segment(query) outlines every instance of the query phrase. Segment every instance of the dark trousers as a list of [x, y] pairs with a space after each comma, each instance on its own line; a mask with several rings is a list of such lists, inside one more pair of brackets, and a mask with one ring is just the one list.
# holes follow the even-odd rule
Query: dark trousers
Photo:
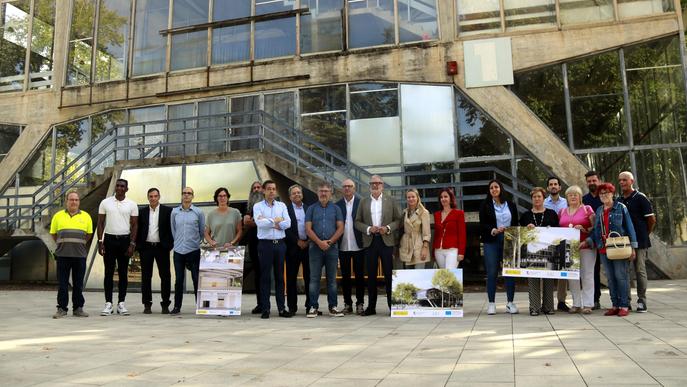
[[286, 246], [283, 240], [259, 240], [258, 245], [258, 252], [261, 272], [260, 275], [260, 300], [259, 304], [262, 308], [263, 312], [269, 312], [271, 308], [270, 302], [271, 274], [270, 270], [272, 269], [274, 274], [275, 288], [275, 298], [279, 312], [285, 309], [284, 282], [284, 263], [286, 252]]
[[175, 285], [174, 289], [175, 291], [174, 308], [181, 308], [182, 304], [184, 291], [185, 271], [187, 269], [191, 271], [192, 280], [194, 289], [194, 295], [197, 296], [200, 255], [200, 250], [195, 250], [188, 253], [182, 254], [175, 251], [173, 255], [175, 274]]
[[139, 252], [141, 263], [142, 277], [141, 281], [142, 301], [144, 305], [152, 305], [152, 295], [151, 284], [153, 273], [153, 268], [155, 262], [157, 264], [158, 272], [161, 282], [161, 305], [166, 306], [170, 304], [171, 281], [169, 249], [162, 247], [159, 243], [153, 244], [145, 242]]
[[365, 253], [367, 264], [369, 309], [375, 312], [377, 300], [377, 281], [378, 259], [381, 258], [382, 269], [384, 277], [388, 307], [391, 308], [391, 293], [393, 261], [393, 247], [385, 245], [381, 236], [375, 235], [369, 247], [366, 248]]
[[601, 261], [599, 251], [596, 252], [596, 257], [594, 269], [594, 302], [599, 304], [601, 294], [600, 271]]
[[126, 297], [128, 282], [128, 267], [130, 257], [126, 254], [130, 244], [130, 240], [129, 236], [105, 234], [104, 239], [105, 256], [103, 257], [105, 270], [104, 277], [104, 289], [106, 302], [112, 302], [113, 298], [113, 291], [114, 283], [113, 279], [116, 268], [118, 275], [118, 302], [124, 302]]
[[310, 306], [309, 286], [310, 280], [310, 274], [309, 255], [308, 248], [302, 249], [297, 246], [288, 246], [287, 250], [286, 265], [286, 280], [287, 304], [290, 312], [295, 312], [298, 308], [297, 279], [299, 268], [302, 264], [303, 270], [303, 278], [305, 286], [305, 294], [306, 298], [305, 305], [306, 311]]
[[72, 277], [72, 306], [73, 310], [83, 307], [85, 301], [83, 295], [84, 277], [86, 269], [86, 258], [70, 257], [56, 257], [56, 268], [59, 285], [57, 299], [57, 306], [67, 312], [69, 297], [68, 291], [70, 272]]
[[339, 251], [339, 259], [342, 279], [341, 283], [344, 299], [344, 303], [348, 305], [353, 305], [352, 298], [351, 263], [353, 263], [353, 270], [355, 277], [356, 301], [355, 305], [364, 305], [365, 274], [365, 258], [364, 251], [360, 250], [361, 251]]
[[258, 251], [258, 247], [257, 228], [253, 227], [247, 231], [248, 249], [248, 253], [251, 261], [254, 274], [254, 285], [257, 305], [261, 307], [260, 286], [260, 282], [261, 270], [259, 256]]

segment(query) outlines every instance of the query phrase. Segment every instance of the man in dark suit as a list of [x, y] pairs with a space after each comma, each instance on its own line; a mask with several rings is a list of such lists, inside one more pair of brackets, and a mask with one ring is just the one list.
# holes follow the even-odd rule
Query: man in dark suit
[[297, 279], [299, 268], [302, 264], [306, 298], [305, 307], [306, 312], [310, 306], [309, 291], [308, 293], [310, 279], [309, 250], [308, 238], [305, 229], [305, 213], [308, 207], [302, 201], [303, 198], [302, 187], [296, 184], [289, 187], [289, 197], [291, 202], [287, 207], [288, 214], [291, 220], [291, 226], [285, 230], [287, 251], [286, 262], [286, 277], [287, 305], [290, 313], [294, 315], [298, 309], [297, 288]]
[[136, 246], [140, 256], [142, 273], [142, 300], [145, 314], [151, 314], [152, 298], [151, 282], [154, 262], [156, 263], [161, 282], [161, 300], [162, 314], [169, 314], [171, 284], [170, 263], [170, 251], [173, 246], [173, 239], [171, 230], [170, 217], [172, 209], [159, 203], [160, 195], [158, 188], [150, 188], [147, 193], [149, 205], [139, 209], [139, 223]]
[[377, 289], [376, 282], [376, 275], [378, 268], [378, 258], [381, 259], [388, 305], [391, 309], [391, 283], [393, 260], [393, 250], [396, 243], [395, 234], [401, 224], [402, 214], [394, 198], [383, 194], [384, 183], [380, 175], [373, 175], [370, 179], [370, 188], [371, 196], [362, 198], [356, 214], [355, 228], [362, 233], [365, 255], [367, 263], [369, 304], [363, 315], [367, 316], [376, 314]]
[[344, 298], [344, 306], [343, 313], [348, 314], [353, 313], [351, 273], [351, 265], [355, 274], [356, 302], [356, 314], [361, 315], [364, 313], [365, 263], [362, 238], [362, 233], [355, 229], [354, 221], [360, 202], [360, 198], [355, 195], [356, 191], [355, 183], [351, 179], [347, 179], [342, 182], [343, 197], [336, 204], [341, 210], [344, 217], [344, 233], [339, 242], [339, 261], [341, 272], [342, 282], [341, 280]]

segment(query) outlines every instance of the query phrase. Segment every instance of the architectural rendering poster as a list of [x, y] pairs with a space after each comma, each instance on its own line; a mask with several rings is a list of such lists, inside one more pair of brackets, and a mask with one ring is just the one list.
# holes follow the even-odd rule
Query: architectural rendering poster
[[392, 277], [392, 296], [391, 317], [463, 317], [463, 280], [462, 269], [426, 269], [422, 270], [394, 270]]
[[229, 316], [241, 314], [241, 302], [244, 259], [244, 246], [225, 250], [213, 249], [201, 250], [197, 304], [196, 314]]
[[578, 229], [559, 227], [537, 227], [533, 228], [521, 227], [508, 227], [504, 234], [503, 275], [515, 277], [550, 278], [579, 279], [580, 255], [579, 256], [580, 233]]

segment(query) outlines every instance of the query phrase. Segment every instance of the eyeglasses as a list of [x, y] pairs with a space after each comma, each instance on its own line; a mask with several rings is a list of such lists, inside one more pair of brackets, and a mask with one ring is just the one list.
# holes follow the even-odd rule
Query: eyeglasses
[[353, 185], [344, 185], [341, 187], [346, 188], [352, 188], [355, 186]]
[[191, 192], [182, 192], [182, 195], [192, 195], [195, 193]]
[[384, 183], [382, 182], [371, 182], [368, 184], [372, 186], [375, 185], [381, 185]]
[[602, 196], [608, 195], [612, 195], [612, 192], [600, 192], [599, 195]]

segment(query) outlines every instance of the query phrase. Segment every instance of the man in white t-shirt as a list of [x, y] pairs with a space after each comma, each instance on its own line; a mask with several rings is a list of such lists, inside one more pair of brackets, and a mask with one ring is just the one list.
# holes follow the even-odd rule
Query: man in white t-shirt
[[100, 316], [107, 316], [113, 314], [113, 278], [116, 267], [118, 274], [118, 294], [117, 313], [123, 315], [130, 315], [125, 305], [125, 300], [128, 283], [128, 270], [129, 260], [135, 249], [138, 224], [138, 207], [136, 203], [125, 197], [128, 187], [128, 182], [124, 179], [117, 179], [115, 187], [115, 195], [104, 199], [99, 205], [97, 232], [99, 253], [103, 256], [105, 269], [104, 278], [105, 306]]

